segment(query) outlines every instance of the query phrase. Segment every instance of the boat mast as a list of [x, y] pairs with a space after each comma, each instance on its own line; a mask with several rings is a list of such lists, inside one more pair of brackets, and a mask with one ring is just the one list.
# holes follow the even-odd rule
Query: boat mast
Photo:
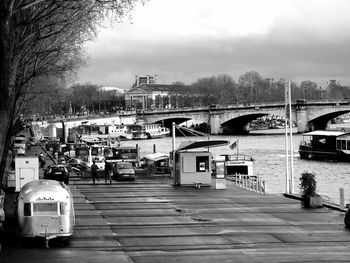
[[289, 96], [289, 89], [288, 91], [286, 84], [285, 86], [285, 161], [286, 169], [285, 167], [286, 179], [286, 193], [289, 193], [289, 170], [288, 147], [288, 123], [287, 125], [288, 117], [288, 108], [287, 108], [289, 100], [288, 98]]
[[175, 162], [175, 129], [176, 131], [175, 126], [175, 122], [172, 122], [172, 163], [173, 179], [174, 185], [176, 185], [177, 181], [176, 183], [176, 178], [175, 171], [176, 173]]
[[294, 193], [294, 183], [293, 166], [293, 148], [292, 129], [292, 118], [291, 99], [291, 81], [289, 81], [288, 85], [289, 103], [289, 119], [290, 137], [290, 193]]

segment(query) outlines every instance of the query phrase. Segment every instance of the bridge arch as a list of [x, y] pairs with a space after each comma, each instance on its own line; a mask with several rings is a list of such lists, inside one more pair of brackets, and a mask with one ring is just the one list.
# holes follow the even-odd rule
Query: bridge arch
[[329, 121], [337, 117], [350, 112], [350, 110], [344, 110], [340, 111], [336, 111], [327, 113], [317, 117], [307, 122], [307, 130], [309, 131], [320, 130], [324, 130], [327, 128]]
[[164, 125], [163, 126], [171, 129], [172, 128], [172, 124], [173, 122], [177, 125], [181, 124], [182, 123], [193, 119], [189, 117], [172, 117], [174, 118], [170, 118], [160, 119], [156, 121], [155, 122], [155, 123], [160, 124]]
[[244, 134], [249, 132], [249, 123], [253, 120], [257, 119], [261, 117], [269, 115], [268, 113], [253, 113], [255, 114], [251, 114], [243, 115], [230, 119], [226, 121], [221, 124], [222, 132], [222, 134]]

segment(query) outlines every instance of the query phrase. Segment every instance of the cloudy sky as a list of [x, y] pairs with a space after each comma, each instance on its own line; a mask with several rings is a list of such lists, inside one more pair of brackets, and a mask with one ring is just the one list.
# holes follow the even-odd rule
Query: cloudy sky
[[144, 5], [139, 5], [132, 13], [132, 19], [127, 19], [122, 23], [101, 30], [96, 41], [87, 44], [87, 49], [90, 59], [87, 67], [79, 71], [77, 83], [90, 83], [127, 89], [133, 84], [135, 75], [158, 75], [160, 84], [169, 84], [179, 81], [190, 84], [203, 77], [209, 77], [224, 73], [228, 74], [237, 80], [240, 75], [248, 71], [257, 71], [265, 78], [273, 78], [277, 80], [283, 78], [299, 83], [303, 80], [314, 80], [321, 86], [325, 86], [328, 79], [335, 79], [344, 85], [350, 85], [350, 14], [350, 1], [345, 0], [212, 0], [150, 0]]

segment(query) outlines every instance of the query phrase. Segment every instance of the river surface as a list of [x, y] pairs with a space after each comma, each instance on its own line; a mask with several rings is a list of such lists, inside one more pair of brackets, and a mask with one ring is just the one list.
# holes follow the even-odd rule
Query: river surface
[[[238, 140], [238, 145], [239, 153], [252, 156], [255, 160], [255, 172], [267, 183], [267, 192], [279, 194], [286, 192], [286, 186], [285, 143], [284, 129], [280, 130], [253, 131], [249, 135], [235, 136], [210, 136], [211, 139], [220, 139], [229, 140], [231, 143]], [[324, 196], [329, 197], [331, 202], [339, 203], [339, 188], [344, 188], [345, 196], [345, 203], [350, 203], [350, 163], [320, 161], [304, 160], [300, 160], [298, 152], [298, 147], [302, 137], [300, 134], [293, 134], [293, 140], [294, 192], [299, 194], [299, 178], [304, 171], [312, 172], [316, 174], [317, 186], [318, 193]], [[153, 152], [154, 144], [157, 152], [169, 153], [172, 149], [172, 137], [168, 137], [159, 139], [132, 141], [124, 141], [121, 145], [133, 145], [138, 144], [140, 148], [140, 157]], [[232, 150], [229, 146], [224, 146], [209, 149], [214, 157], [222, 154], [235, 154], [237, 149]], [[182, 137], [176, 137], [175, 141], [176, 147], [183, 141], [196, 140], [193, 136], [188, 138]]]

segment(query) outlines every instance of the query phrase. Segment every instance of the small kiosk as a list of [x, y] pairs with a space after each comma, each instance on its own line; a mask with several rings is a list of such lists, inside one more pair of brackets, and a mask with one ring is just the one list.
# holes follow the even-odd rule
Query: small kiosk
[[[181, 145], [175, 152], [175, 168], [174, 185], [183, 186], [194, 186], [199, 188], [202, 186], [211, 186], [211, 177], [212, 171], [211, 166], [212, 156], [208, 149], [211, 147], [221, 146], [229, 144], [229, 141], [223, 140], [208, 140], [204, 141], [189, 142]], [[208, 150], [197, 151], [199, 150], [194, 150], [199, 148], [205, 148]]]
[[39, 180], [39, 160], [37, 156], [30, 157], [28, 156], [23, 157], [17, 156], [15, 158], [15, 192], [19, 192], [23, 186], [27, 183], [35, 180]]

